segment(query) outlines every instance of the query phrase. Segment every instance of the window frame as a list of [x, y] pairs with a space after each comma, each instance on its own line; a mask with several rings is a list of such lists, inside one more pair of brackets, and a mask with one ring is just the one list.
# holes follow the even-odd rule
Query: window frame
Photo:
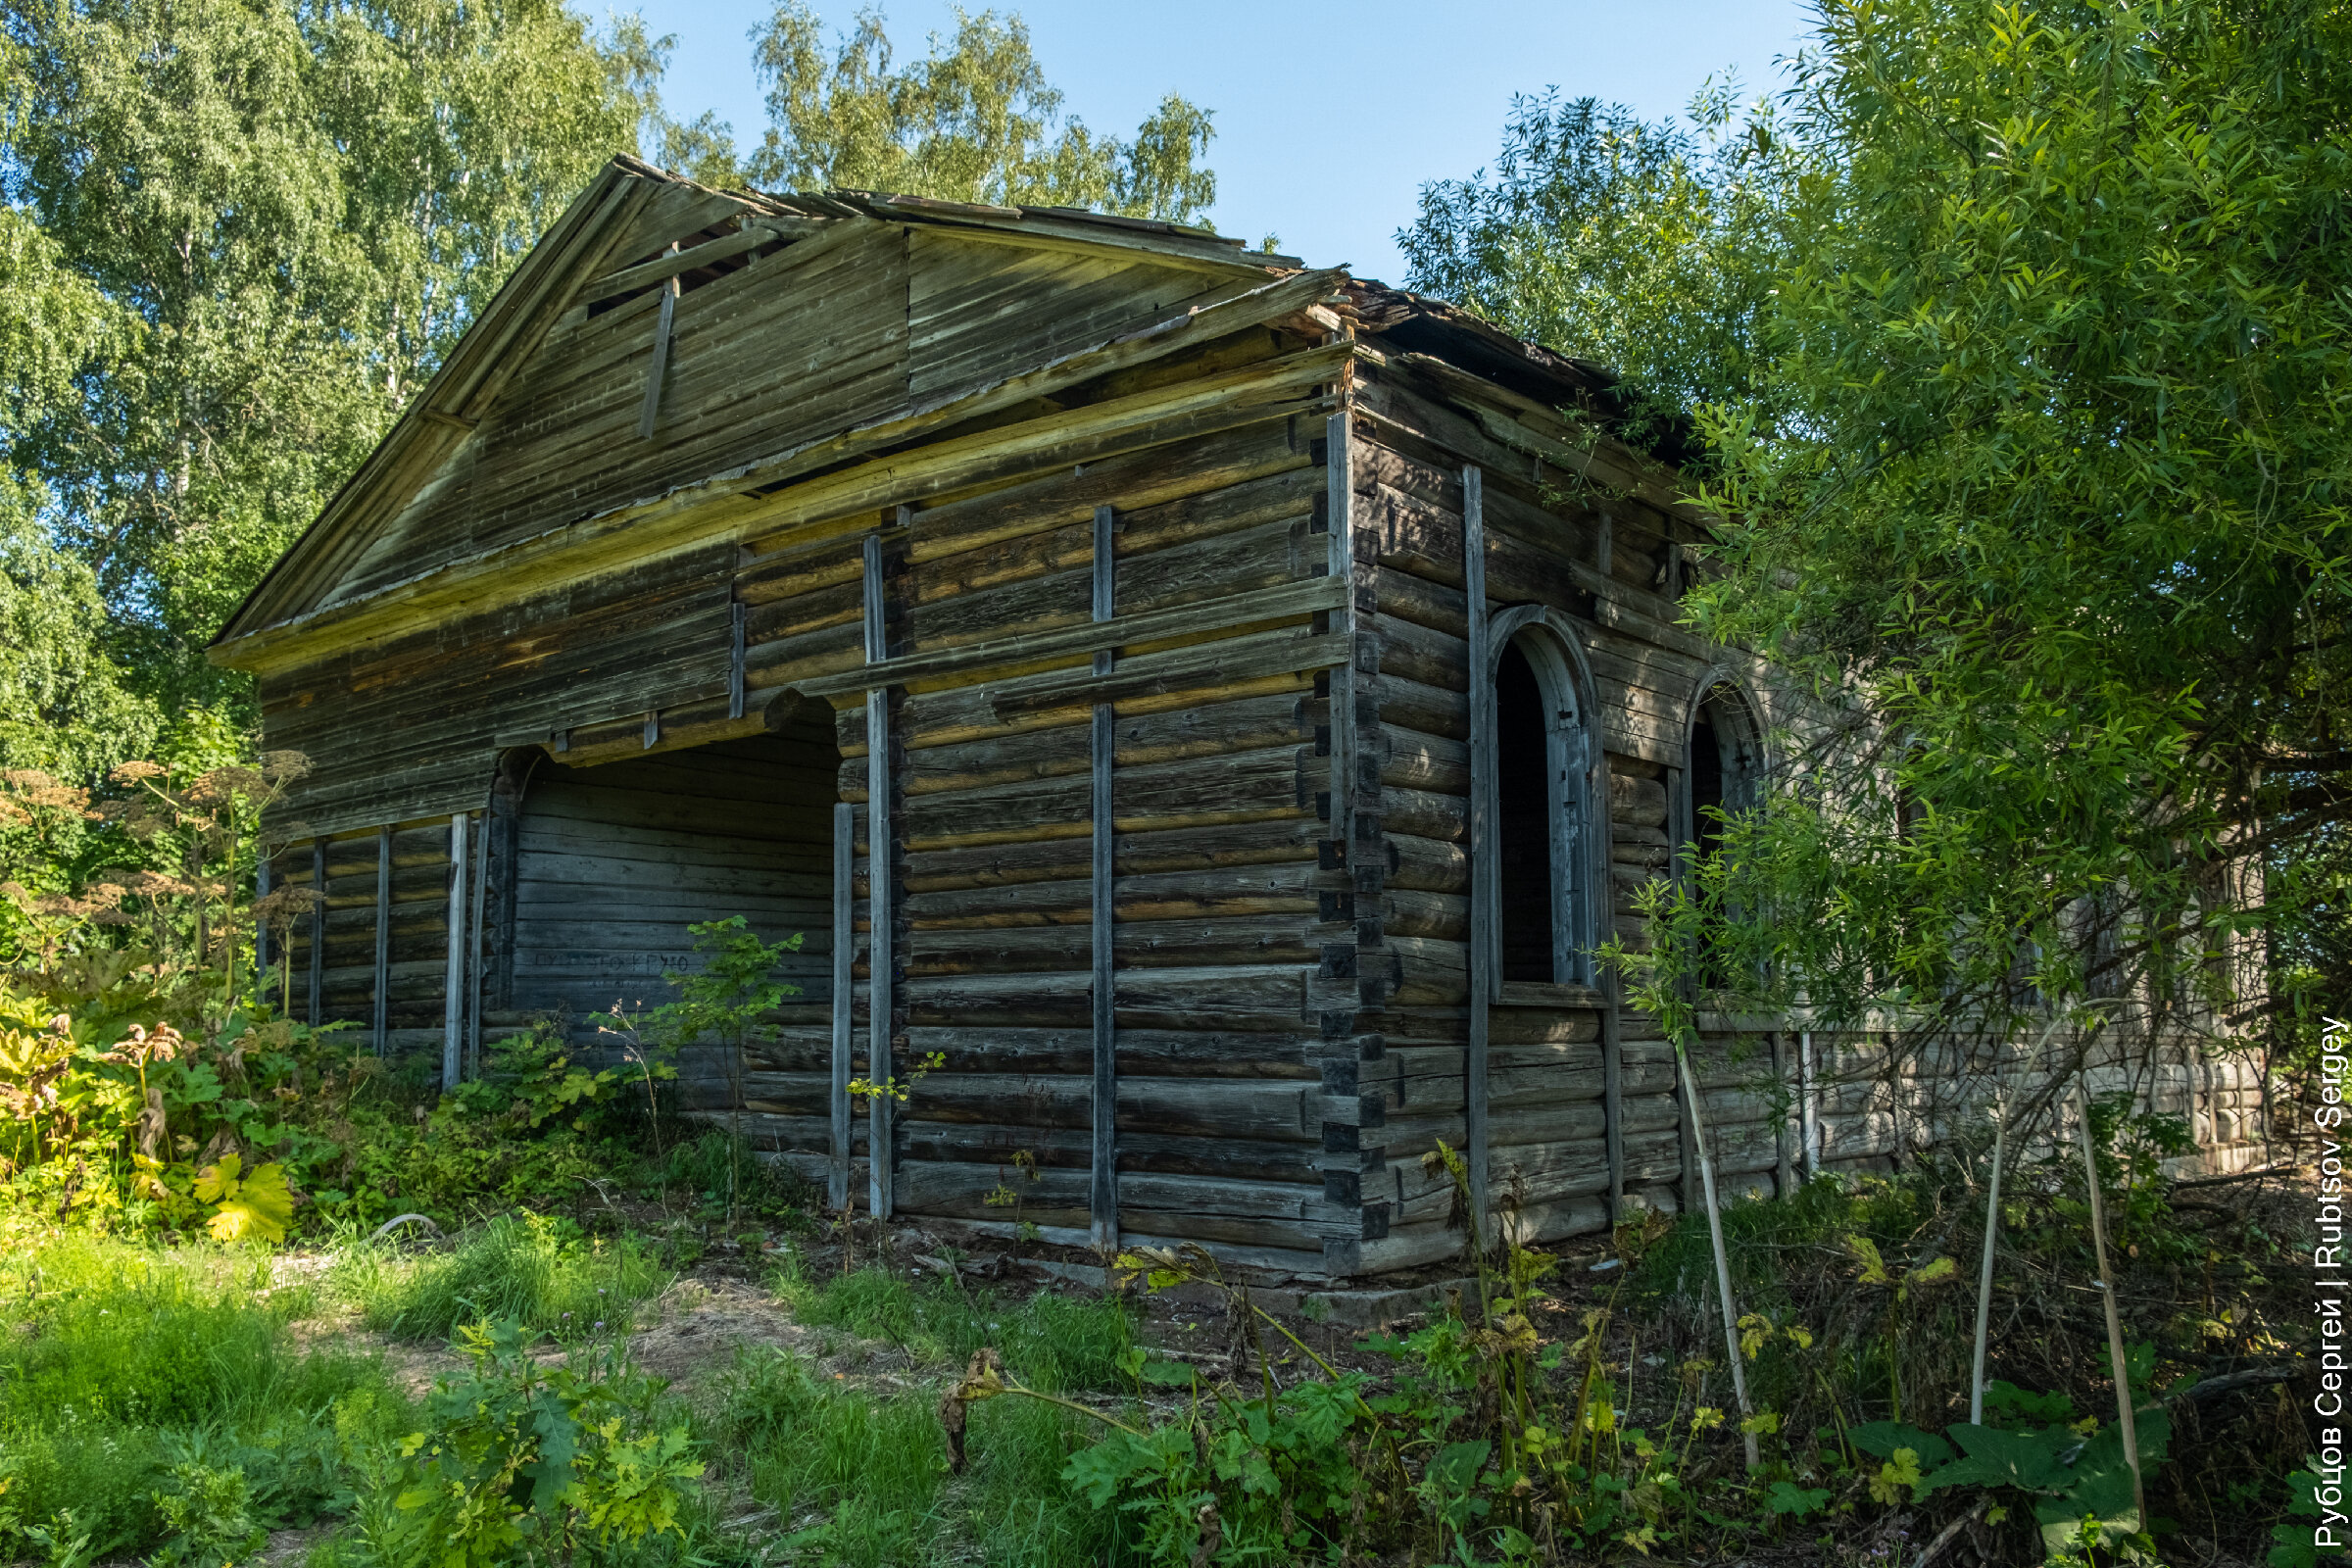
[[1482, 831], [1473, 832], [1473, 881], [1482, 918], [1484, 951], [1471, 955], [1498, 988], [1504, 983], [1499, 865], [1499, 735], [1495, 686], [1503, 652], [1515, 646], [1527, 660], [1544, 701], [1551, 907], [1552, 984], [1592, 987], [1598, 974], [1592, 951], [1606, 940], [1602, 906], [1597, 902], [1607, 874], [1607, 841], [1599, 832], [1603, 750], [1594, 726], [1597, 712], [1589, 662], [1574, 624], [1544, 606], [1523, 605], [1499, 610], [1490, 616], [1475, 696], [1490, 753], [1478, 764], [1474, 804]]
[[[1686, 703], [1678, 730], [1677, 760], [1670, 766], [1670, 846], [1673, 875], [1678, 886], [1690, 886], [1699, 825], [1691, 778], [1698, 724], [1711, 703], [1734, 719], [1729, 737], [1722, 722], [1715, 723], [1726, 810], [1748, 810], [1759, 805], [1769, 764], [1760, 709], [1746, 683], [1726, 666], [1717, 665], [1702, 674]], [[1717, 705], [1719, 694], [1729, 702]]]

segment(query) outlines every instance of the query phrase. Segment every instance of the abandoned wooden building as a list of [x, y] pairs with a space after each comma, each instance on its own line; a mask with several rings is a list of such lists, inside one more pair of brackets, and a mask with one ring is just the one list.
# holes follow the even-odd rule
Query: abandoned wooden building
[[[801, 935], [781, 1023], [735, 1061], [697, 1066], [698, 1101], [831, 1193], [878, 1211], [1070, 1242], [1199, 1240], [1262, 1269], [1331, 1279], [1438, 1260], [1463, 1248], [1451, 1188], [1418, 1158], [1444, 1138], [1529, 1239], [1600, 1229], [1624, 1203], [1677, 1207], [1690, 1149], [1670, 1052], [1648, 1019], [1615, 1004], [1591, 949], [1632, 919], [1631, 893], [1755, 781], [1772, 717], [1747, 666], [1674, 625], [1684, 547], [1701, 536], [1668, 470], [1610, 438], [1611, 377], [1437, 303], [1167, 223], [840, 192], [821, 197], [711, 192], [624, 158], [609, 166], [529, 255], [373, 455], [222, 631], [215, 657], [258, 676], [269, 747], [303, 751], [316, 766], [285, 810], [306, 824], [268, 874], [326, 893], [283, 954], [295, 1015], [356, 1021], [386, 1051], [432, 1051], [454, 1080], [518, 1021], [659, 1003], [694, 921], [740, 915], [766, 938]], [[1762, 1029], [1743, 1047], [1718, 1018], [1701, 1077], [1712, 1143], [1733, 1191], [1763, 1191], [1895, 1148], [1899, 1105], [1809, 1091], [1777, 1112], [1758, 1072], [1804, 1085], [1838, 1044]], [[2235, 1139], [2252, 1091], [2186, 1062], [2172, 1092], [2210, 1142]], [[942, 1054], [903, 1103], [848, 1092]]]

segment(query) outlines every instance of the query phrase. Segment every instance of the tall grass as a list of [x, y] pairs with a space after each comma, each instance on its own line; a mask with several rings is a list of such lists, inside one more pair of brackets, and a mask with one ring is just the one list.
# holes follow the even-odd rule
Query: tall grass
[[1069, 1454], [1100, 1435], [1085, 1418], [1033, 1401], [1005, 1398], [976, 1408], [966, 1442], [972, 1464], [965, 1475], [952, 1478], [932, 1389], [882, 1395], [828, 1379], [802, 1360], [768, 1350], [740, 1358], [712, 1426], [713, 1448], [738, 1455], [744, 1484], [753, 1498], [775, 1509], [788, 1548], [841, 1568], [895, 1568], [955, 1558], [1012, 1568], [1079, 1568], [1103, 1561], [1114, 1522], [1077, 1498], [1060, 1477]]
[[1129, 1310], [1115, 1300], [1079, 1298], [1040, 1292], [1024, 1300], [992, 1289], [963, 1287], [944, 1277], [917, 1283], [875, 1267], [829, 1278], [814, 1278], [789, 1257], [770, 1282], [801, 1322], [893, 1344], [921, 1363], [960, 1362], [983, 1346], [994, 1346], [1023, 1381], [1041, 1390], [1063, 1393], [1125, 1388], [1117, 1359], [1134, 1342]]
[[175, 1468], [242, 1469], [257, 1522], [307, 1523], [336, 1494], [342, 1438], [337, 1429], [396, 1424], [402, 1407], [372, 1360], [341, 1350], [303, 1351], [286, 1328], [311, 1305], [308, 1292], [271, 1290], [266, 1259], [204, 1248], [173, 1251], [77, 1236], [49, 1243], [0, 1262], [0, 1309], [12, 1331], [0, 1335], [0, 1472], [8, 1478], [6, 1499], [17, 1521], [62, 1537], [88, 1536], [88, 1549], [101, 1554], [153, 1545], [164, 1532], [155, 1497]]
[[565, 1337], [625, 1332], [633, 1306], [664, 1290], [672, 1277], [644, 1243], [627, 1236], [610, 1242], [585, 1237], [570, 1222], [528, 1213], [497, 1218], [468, 1234], [449, 1252], [409, 1258], [379, 1245], [345, 1248], [331, 1278], [337, 1291], [357, 1303], [367, 1327], [401, 1338], [428, 1342], [446, 1339], [460, 1323], [509, 1318], [526, 1327]]

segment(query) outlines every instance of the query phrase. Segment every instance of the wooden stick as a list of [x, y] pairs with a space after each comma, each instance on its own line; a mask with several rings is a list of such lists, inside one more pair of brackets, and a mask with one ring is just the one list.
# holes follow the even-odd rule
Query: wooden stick
[[[1991, 1159], [1974, 1338], [1970, 1424], [1982, 1425], [1994, 1255], [1999, 1220], [1999, 1197], [2009, 1116], [1999, 1083], [1999, 1056], [1995, 1054], [1995, 1138]], [[2059, 1022], [2055, 1018], [2044, 1030], [2028, 1064], [2029, 1088], [2032, 1074]]]
[[[271, 962], [267, 920], [257, 915], [255, 923], [255, 990], [258, 995], [270, 976]], [[255, 902], [257, 906], [270, 895], [270, 856], [257, 847], [255, 889]], [[290, 999], [280, 997], [280, 1004], [283, 1009]]]
[[[869, 1082], [880, 1090], [889, 1083], [891, 1071], [894, 975], [889, 722], [887, 691], [877, 686], [866, 693], [869, 903]], [[869, 1210], [876, 1221], [887, 1219], [891, 1214], [893, 1162], [891, 1095], [879, 1091], [869, 1099]], [[868, 534], [863, 546], [863, 634], [867, 662], [881, 662], [888, 657], [880, 537]]]
[[[1687, 1050], [1679, 1040], [1674, 1046], [1685, 1091], [1690, 1135], [1702, 1178], [1706, 1214], [1718, 1282], [1731, 1376], [1743, 1428], [1751, 1413], [1740, 1350], [1737, 1306], [1728, 1261], [1728, 1251], [1722, 1229], [1714, 1168], [1705, 1144], [1697, 1087]], [[1746, 1462], [1751, 1471], [1761, 1462], [1755, 1433], [1742, 1430]]]
[[312, 843], [312, 869], [311, 886], [316, 896], [311, 907], [308, 999], [308, 1023], [317, 1028], [322, 1021], [325, 918], [326, 908], [326, 838], [317, 836]]
[[[1119, 1234], [1116, 1169], [1115, 987], [1114, 898], [1115, 849], [1113, 811], [1114, 708], [1101, 701], [1093, 707], [1091, 748], [1091, 893], [1093, 1073], [1090, 1211], [1092, 1238], [1099, 1249], [1116, 1248]], [[1097, 624], [1112, 621], [1114, 607], [1114, 509], [1104, 504], [1096, 508], [1093, 526], [1092, 618]], [[1115, 655], [1105, 647], [1093, 653], [1093, 673], [1109, 675]]]
[[2085, 1066], [2078, 1070], [2076, 1087], [2079, 1115], [2079, 1138], [2084, 1165], [2097, 1281], [2103, 1300], [2112, 1373], [2117, 1387], [2118, 1421], [2126, 1457], [2132, 1471], [2137, 1528], [2145, 1531], [2146, 1521], [2142, 1474], [2135, 1431], [2135, 1415], [2118, 1304], [2109, 1272], [2102, 1198], [2089, 1123]]

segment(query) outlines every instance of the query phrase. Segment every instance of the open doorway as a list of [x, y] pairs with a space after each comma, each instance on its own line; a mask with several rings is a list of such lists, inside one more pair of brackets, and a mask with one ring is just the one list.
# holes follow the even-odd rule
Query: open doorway
[[523, 788], [513, 843], [501, 993], [509, 1011], [561, 1013], [581, 1021], [614, 1006], [655, 1006], [675, 999], [662, 974], [696, 966], [690, 924], [738, 916], [764, 942], [803, 937], [776, 973], [801, 989], [793, 1007], [830, 1005], [832, 822], [839, 764], [830, 712], [822, 704], [802, 704], [768, 734], [585, 767], [564, 766], [560, 755], [538, 760]]

